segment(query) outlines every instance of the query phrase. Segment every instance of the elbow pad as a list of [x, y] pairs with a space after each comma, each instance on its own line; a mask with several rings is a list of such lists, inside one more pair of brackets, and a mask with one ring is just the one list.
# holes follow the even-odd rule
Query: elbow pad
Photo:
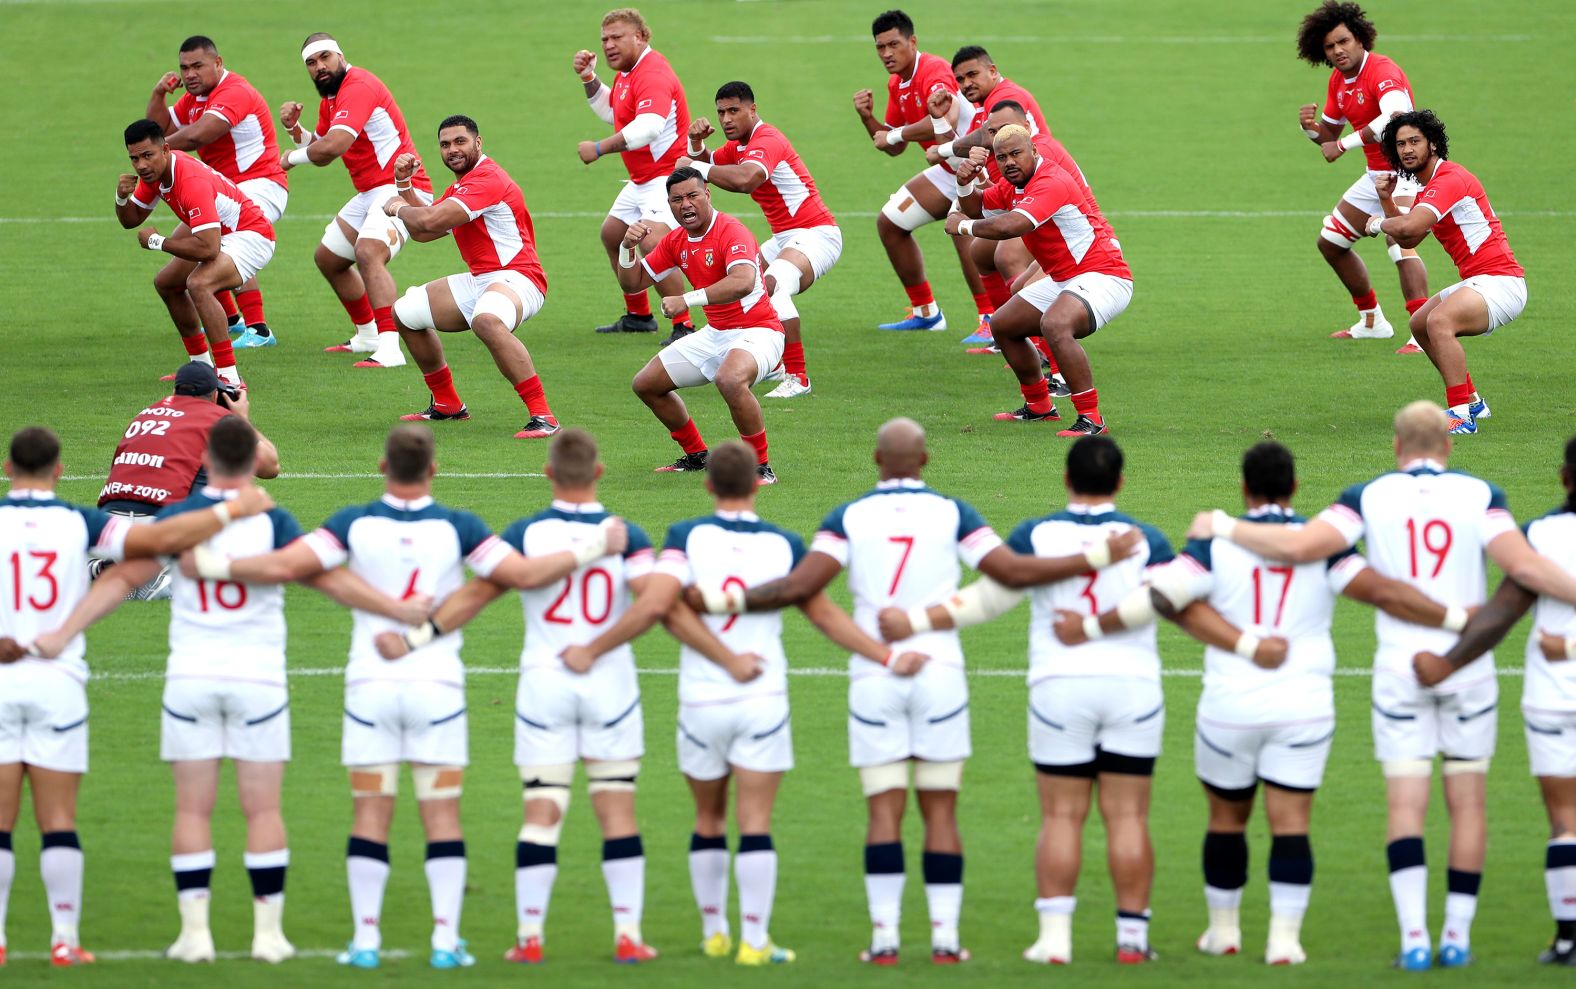
[[651, 113], [639, 115], [621, 131], [627, 149], [632, 150], [644, 147], [656, 139], [661, 133], [666, 122], [664, 117]]
[[942, 607], [952, 616], [955, 627], [959, 628], [984, 623], [1012, 609], [1024, 596], [1023, 592], [1006, 587], [987, 577], [982, 577], [942, 603]]
[[613, 113], [610, 102], [611, 91], [604, 82], [598, 90], [596, 94], [588, 98], [588, 103], [591, 109], [600, 119], [609, 124], [613, 124]]

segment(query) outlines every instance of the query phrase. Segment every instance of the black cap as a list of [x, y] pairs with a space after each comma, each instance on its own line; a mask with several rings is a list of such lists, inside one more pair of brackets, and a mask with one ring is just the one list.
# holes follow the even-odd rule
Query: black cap
[[204, 362], [190, 361], [183, 365], [177, 372], [175, 376], [174, 393], [178, 395], [193, 396], [206, 396], [220, 389], [220, 380], [214, 367]]

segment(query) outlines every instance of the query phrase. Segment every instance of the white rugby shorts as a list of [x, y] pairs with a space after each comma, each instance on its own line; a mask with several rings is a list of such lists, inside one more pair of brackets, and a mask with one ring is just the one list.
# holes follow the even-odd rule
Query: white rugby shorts
[[733, 351], [742, 350], [755, 360], [757, 371], [753, 384], [759, 384], [781, 363], [785, 345], [785, 334], [777, 330], [763, 327], [719, 330], [704, 326], [664, 348], [657, 354], [673, 383], [680, 388], [697, 386], [713, 381], [725, 358]]
[[259, 178], [242, 181], [238, 186], [258, 207], [271, 224], [276, 224], [283, 215], [287, 207], [289, 189], [269, 179]]
[[[337, 217], [359, 233], [365, 225], [369, 214], [386, 217], [382, 209], [389, 199], [402, 195], [392, 182], [352, 196], [338, 212]], [[425, 205], [430, 205], [433, 197], [431, 192], [415, 189], [416, 195]]]
[[672, 230], [678, 226], [668, 202], [665, 175], [643, 183], [625, 182], [607, 214], [627, 225], [640, 221], [648, 223], [660, 223]]
[[1522, 709], [1531, 773], [1534, 777], [1576, 777], [1576, 711], [1554, 711], [1542, 710], [1523, 705]]
[[[1351, 204], [1370, 216], [1384, 215], [1375, 186], [1375, 180], [1378, 176], [1396, 174], [1388, 171], [1365, 170], [1341, 197], [1343, 201]], [[1415, 197], [1421, 190], [1421, 185], [1413, 179], [1397, 175], [1397, 182], [1391, 197]]]
[[462, 687], [445, 683], [379, 679], [346, 684], [342, 754], [342, 763], [347, 767], [370, 766], [394, 763], [414, 763], [441, 766], [465, 766], [468, 762], [468, 742], [466, 700]]
[[522, 670], [515, 703], [515, 738], [514, 761], [517, 766], [568, 764], [583, 760], [634, 760], [644, 755], [644, 724], [638, 683], [625, 668], [594, 666], [588, 674], [579, 675], [560, 667], [540, 666]]
[[849, 732], [850, 764], [856, 768], [867, 768], [910, 759], [938, 762], [952, 762], [967, 759], [971, 753], [968, 688], [962, 667], [931, 662], [912, 677], [901, 677], [882, 671], [852, 677], [849, 687]]
[[794, 767], [788, 699], [785, 694], [759, 694], [730, 701], [680, 705], [676, 736], [679, 768], [685, 776], [699, 780], [716, 780], [728, 775], [731, 768], [760, 772], [786, 772]]
[[1498, 680], [1492, 675], [1447, 694], [1419, 685], [1410, 672], [1390, 671], [1377, 664], [1372, 689], [1372, 723], [1376, 758], [1382, 762], [1433, 758], [1437, 755], [1463, 760], [1489, 759], [1494, 753], [1497, 727]]
[[1480, 274], [1443, 288], [1436, 295], [1441, 302], [1463, 288], [1470, 289], [1482, 298], [1488, 310], [1489, 322], [1486, 335], [1516, 319], [1524, 310], [1527, 300], [1527, 290], [1524, 278], [1516, 276]]
[[802, 253], [809, 261], [814, 278], [819, 281], [839, 261], [843, 246], [842, 233], [836, 225], [829, 225], [789, 230], [774, 234], [760, 245], [761, 259], [768, 265], [785, 250], [792, 249]]
[[1263, 724], [1238, 724], [1212, 719], [1202, 705], [1197, 716], [1194, 742], [1196, 773], [1201, 781], [1220, 791], [1250, 791], [1260, 780], [1288, 789], [1310, 791], [1319, 788], [1332, 745], [1335, 723], [1334, 714]]
[[232, 259], [243, 283], [252, 279], [270, 262], [275, 250], [276, 242], [254, 231], [237, 231], [221, 235], [220, 251]]
[[[940, 164], [935, 164], [928, 167], [919, 174], [940, 192], [947, 199], [955, 206], [958, 198], [958, 188], [955, 174]], [[942, 217], [934, 217], [938, 221], [946, 218], [944, 213]]]
[[1095, 762], [1100, 752], [1140, 759], [1154, 759], [1160, 754], [1165, 720], [1164, 703], [1159, 681], [1118, 676], [1049, 677], [1029, 686], [1028, 731], [1030, 760], [1037, 765], [1061, 767], [1083, 766]]
[[1093, 323], [1091, 331], [1101, 329], [1125, 311], [1133, 296], [1133, 284], [1131, 280], [1102, 273], [1086, 272], [1065, 281], [1057, 281], [1047, 275], [1032, 281], [1016, 294], [1043, 314], [1064, 293], [1070, 293], [1081, 300], [1090, 314]]
[[181, 676], [167, 679], [162, 699], [160, 758], [168, 762], [226, 758], [258, 762], [286, 762], [292, 757], [288, 690], [284, 684], [266, 684], [249, 681]]
[[53, 662], [24, 659], [0, 668], [0, 765], [19, 763], [64, 773], [85, 773], [88, 767], [88, 706], [83, 683]]
[[545, 304], [545, 298], [539, 288], [524, 275], [514, 270], [503, 270], [477, 275], [466, 272], [447, 276], [446, 281], [456, 304], [468, 326], [472, 325], [475, 309], [483, 294], [490, 286], [501, 285], [511, 290], [524, 308], [518, 319], [508, 328], [512, 331], [537, 314]]

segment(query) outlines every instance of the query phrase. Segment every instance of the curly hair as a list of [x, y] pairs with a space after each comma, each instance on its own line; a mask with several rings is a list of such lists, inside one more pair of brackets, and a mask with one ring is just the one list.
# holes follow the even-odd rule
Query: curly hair
[[1297, 38], [1298, 57], [1314, 66], [1331, 65], [1324, 53], [1324, 41], [1326, 36], [1339, 25], [1345, 24], [1365, 50], [1372, 50], [1378, 31], [1358, 3], [1328, 0], [1304, 18], [1300, 25]]
[[1402, 168], [1397, 147], [1397, 139], [1400, 128], [1410, 126], [1419, 130], [1432, 147], [1433, 155], [1442, 160], [1448, 159], [1448, 140], [1445, 126], [1432, 110], [1422, 109], [1395, 114], [1388, 122], [1381, 138], [1383, 152], [1392, 169], [1407, 177], [1413, 177], [1411, 173]]

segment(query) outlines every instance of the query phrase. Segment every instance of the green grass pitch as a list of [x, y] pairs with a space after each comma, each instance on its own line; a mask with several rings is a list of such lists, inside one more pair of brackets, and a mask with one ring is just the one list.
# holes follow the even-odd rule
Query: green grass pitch
[[[1206, 808], [1190, 764], [1200, 648], [1163, 632], [1169, 722], [1151, 816], [1157, 855], [1153, 937], [1163, 961], [1141, 972], [1112, 970], [1112, 904], [1098, 825], [1089, 829], [1072, 968], [1047, 973], [1018, 959], [1035, 934], [1031, 858], [1038, 817], [1025, 749], [1024, 611], [968, 633], [975, 748], [960, 809], [968, 860], [963, 932], [973, 963], [936, 971], [927, 962], [918, 830], [910, 830], [905, 961], [896, 971], [864, 972], [853, 959], [868, 934], [861, 873], [864, 809], [846, 758], [843, 659], [796, 616], [787, 625], [793, 696], [798, 767], [784, 783], [775, 832], [783, 863], [772, 933], [801, 954], [795, 967], [756, 975], [702, 959], [685, 861], [691, 806], [674, 764], [675, 644], [656, 633], [638, 643], [649, 736], [639, 804], [650, 869], [644, 932], [664, 957], [634, 973], [609, 969], [610, 926], [589, 805], [580, 789], [570, 811], [543, 970], [517, 971], [499, 960], [513, 934], [512, 847], [521, 809], [510, 749], [520, 614], [508, 601], [481, 616], [469, 636], [472, 761], [463, 808], [472, 865], [463, 928], [480, 962], [453, 982], [691, 986], [711, 978], [799, 985], [1060, 983], [1367, 984], [1384, 978], [1397, 941], [1384, 866], [1384, 795], [1367, 728], [1371, 616], [1344, 604], [1337, 619], [1339, 733], [1313, 824], [1318, 866], [1301, 970], [1262, 972], [1267, 835], [1255, 820], [1243, 958], [1204, 959], [1191, 946], [1205, 922], [1198, 854]], [[110, 0], [2, 1], [0, 77], [9, 93], [8, 201], [0, 209], [0, 428], [47, 423], [65, 440], [68, 499], [92, 502], [119, 432], [183, 357], [150, 283], [156, 266], [112, 220], [111, 187], [125, 165], [120, 137], [186, 35], [205, 32], [273, 104], [314, 95], [295, 53], [308, 32], [326, 30], [392, 87], [437, 175], [434, 127], [449, 112], [475, 116], [490, 152], [524, 185], [551, 285], [546, 309], [523, 330], [560, 419], [592, 429], [604, 446], [606, 503], [653, 532], [708, 508], [698, 479], [651, 474], [675, 448], [626, 386], [655, 341], [591, 335], [619, 304], [595, 231], [621, 177], [617, 161], [580, 166], [574, 142], [602, 134], [568, 68], [573, 50], [595, 46], [600, 6], [543, 3], [279, 2], [159, 6]], [[1314, 248], [1319, 223], [1359, 168], [1351, 158], [1328, 167], [1293, 127], [1297, 105], [1322, 100], [1326, 75], [1294, 60], [1293, 30], [1310, 2], [1172, 4], [1158, 0], [950, 3], [909, 2], [927, 52], [984, 42], [1008, 76], [1031, 88], [1100, 196], [1137, 277], [1131, 310], [1088, 343], [1107, 414], [1129, 458], [1123, 508], [1179, 537], [1195, 508], [1236, 507], [1240, 450], [1270, 432], [1299, 455], [1305, 512], [1389, 465], [1388, 418], [1402, 402], [1442, 392], [1424, 357], [1392, 357], [1393, 344], [1326, 340], [1352, 308]], [[760, 497], [763, 516], [808, 534], [826, 510], [870, 485], [872, 430], [892, 414], [913, 415], [931, 431], [933, 486], [971, 501], [1002, 531], [1060, 503], [1062, 443], [1045, 430], [990, 422], [1020, 399], [1000, 360], [964, 357], [956, 341], [973, 327], [968, 299], [939, 226], [919, 234], [954, 333], [877, 334], [905, 303], [872, 230], [874, 212], [920, 165], [873, 152], [849, 105], [853, 90], [885, 84], [868, 35], [877, 4], [647, 0], [645, 12], [701, 114], [722, 81], [749, 80], [766, 117], [794, 139], [846, 233], [842, 264], [801, 300], [814, 395], [765, 408], [780, 485]], [[167, 862], [172, 786], [155, 748], [167, 605], [130, 605], [90, 633], [93, 768], [83, 787], [80, 827], [88, 857], [83, 939], [105, 959], [93, 970], [53, 974], [38, 959], [48, 935], [29, 808], [23, 807], [4, 983], [115, 986], [430, 984], [421, 843], [407, 782], [393, 838], [385, 947], [411, 952], [375, 973], [344, 973], [323, 957], [350, 933], [342, 854], [351, 811], [337, 746], [348, 617], [308, 590], [289, 593], [296, 756], [285, 789], [292, 852], [286, 932], [313, 955], [274, 969], [246, 961], [193, 970], [153, 958], [178, 928]], [[1497, 413], [1454, 461], [1503, 485], [1523, 521], [1559, 501], [1555, 463], [1572, 428], [1569, 170], [1572, 10], [1555, 3], [1372, 0], [1380, 43], [1449, 125], [1454, 156], [1483, 179], [1531, 285], [1526, 316], [1492, 338], [1467, 344], [1473, 373]], [[343, 505], [377, 496], [377, 445], [394, 418], [427, 402], [417, 371], [357, 372], [320, 348], [345, 336], [345, 317], [309, 259], [324, 222], [351, 192], [342, 168], [296, 170], [276, 257], [261, 279], [280, 348], [240, 355], [258, 426], [278, 442], [287, 474], [268, 488], [309, 527]], [[1565, 978], [1532, 964], [1549, 931], [1541, 872], [1546, 826], [1521, 739], [1518, 674], [1501, 677], [1500, 751], [1489, 779], [1491, 840], [1471, 972], [1432, 976], [1460, 983], [1539, 984]], [[437, 487], [439, 499], [475, 510], [497, 529], [544, 504], [543, 447], [510, 440], [524, 412], [474, 339], [445, 340], [472, 421], [437, 428], [441, 471]], [[217, 816], [214, 930], [220, 950], [246, 951], [251, 926], [238, 811], [227, 788]], [[392, 268], [401, 287], [460, 269], [453, 246], [413, 245]], [[1398, 324], [1402, 300], [1382, 248], [1361, 245], [1383, 302]], [[1438, 805], [1428, 835], [1436, 932], [1443, 898], [1445, 834]], [[708, 439], [732, 435], [715, 394], [686, 395]], [[1422, 248], [1435, 290], [1455, 278], [1432, 240]], [[766, 229], [748, 200], [718, 192], [716, 205]], [[1523, 628], [1501, 652], [1503, 667], [1519, 668]]]

